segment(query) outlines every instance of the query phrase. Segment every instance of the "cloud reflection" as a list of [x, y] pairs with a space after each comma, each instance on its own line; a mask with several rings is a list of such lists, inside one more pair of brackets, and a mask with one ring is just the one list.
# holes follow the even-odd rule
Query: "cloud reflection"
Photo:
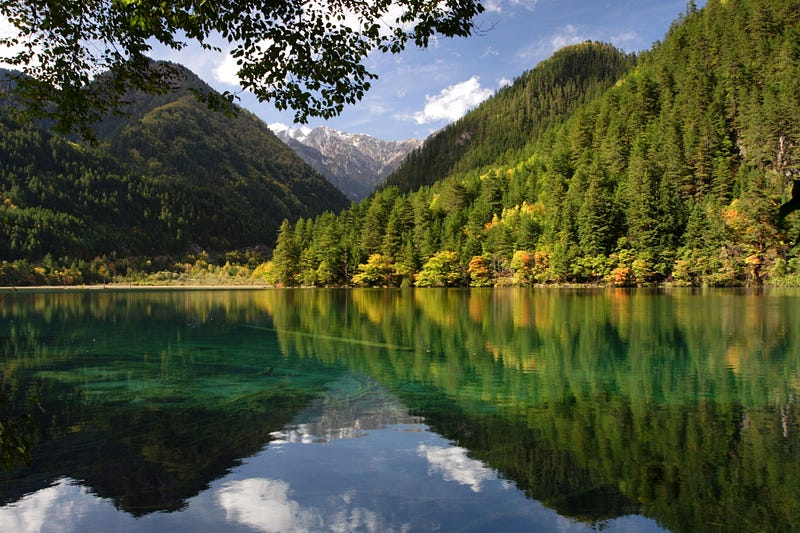
[[217, 501], [226, 512], [228, 520], [268, 533], [284, 532], [289, 533], [302, 533], [318, 531], [345, 532], [356, 531], [383, 532], [406, 531], [410, 528], [406, 524], [396, 528], [389, 526], [383, 517], [368, 509], [351, 505], [354, 496], [347, 492], [335, 497], [337, 505], [332, 508], [337, 510], [326, 514], [323, 510], [310, 507], [304, 507], [298, 502], [290, 498], [290, 485], [284, 481], [265, 478], [250, 478], [225, 484], [217, 493]]
[[109, 501], [95, 496], [86, 488], [67, 478], [61, 478], [48, 487], [28, 495], [13, 504], [0, 508], [0, 531], [21, 533], [30, 532], [56, 531], [61, 532], [82, 530], [81, 524], [87, 516], [99, 516], [105, 511], [113, 511], [113, 507]]
[[217, 501], [225, 510], [229, 521], [234, 521], [268, 533], [276, 532], [304, 532], [320, 529], [322, 525], [321, 517], [313, 512], [302, 508], [299, 503], [289, 498], [289, 484], [283, 481], [260, 478], [252, 478], [228, 483], [220, 489], [217, 495]]
[[473, 492], [480, 492], [482, 482], [497, 479], [495, 472], [487, 467], [481, 462], [468, 457], [466, 448], [456, 447], [430, 446], [422, 444], [417, 447], [418, 456], [425, 458], [429, 464], [429, 473], [440, 473], [446, 481], [453, 481], [470, 487]]

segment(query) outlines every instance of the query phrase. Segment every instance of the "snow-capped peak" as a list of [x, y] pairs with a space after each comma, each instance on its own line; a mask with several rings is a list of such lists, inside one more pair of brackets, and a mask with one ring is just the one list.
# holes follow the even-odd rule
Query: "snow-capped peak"
[[[278, 137], [295, 149], [299, 156], [321, 173], [348, 196], [354, 199], [363, 198], [377, 186], [391, 171], [395, 169], [409, 152], [420, 145], [419, 141], [412, 139], [405, 141], [384, 141], [365, 134], [348, 133], [322, 126], [312, 129], [307, 127], [293, 128], [280, 123], [268, 125]], [[305, 149], [300, 149], [290, 141], [303, 145]]]
[[312, 132], [312, 128], [305, 126], [294, 128], [282, 123], [272, 123], [267, 126], [276, 134], [282, 134], [298, 141], [303, 142], [308, 135]]

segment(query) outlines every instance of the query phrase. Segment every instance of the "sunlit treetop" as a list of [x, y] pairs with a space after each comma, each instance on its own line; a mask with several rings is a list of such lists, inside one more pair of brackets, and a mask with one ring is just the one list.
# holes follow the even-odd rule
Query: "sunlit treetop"
[[[194, 42], [209, 50], [221, 50], [215, 43], [227, 41], [232, 55], [237, 61], [242, 88], [282, 109], [294, 109], [297, 122], [305, 122], [308, 117], [330, 118], [363, 97], [376, 75], [365, 68], [364, 61], [372, 51], [398, 53], [410, 42], [425, 48], [434, 36], [469, 36], [476, 30], [475, 18], [484, 8], [475, 0], [83, 0], [0, 0], [0, 14], [8, 20], [7, 30], [0, 30], [0, 61], [24, 73], [17, 80], [16, 92], [24, 110], [34, 116], [53, 119], [57, 131], [90, 133], [89, 125], [109, 112], [120, 109], [130, 89], [160, 94], [172, 89], [179, 74], [175, 66], [152, 62], [147, 55], [156, 42], [178, 51]], [[211, 107], [226, 108], [235, 100], [234, 93], [198, 95]]]

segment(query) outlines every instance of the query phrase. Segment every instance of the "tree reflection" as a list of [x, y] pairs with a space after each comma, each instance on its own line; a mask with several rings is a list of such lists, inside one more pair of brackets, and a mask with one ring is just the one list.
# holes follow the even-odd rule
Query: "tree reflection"
[[[286, 306], [276, 302], [270, 311], [280, 330], [307, 333], [280, 337], [285, 350], [345, 364], [392, 386], [408, 405], [438, 432], [513, 480], [532, 497], [568, 515], [597, 521], [638, 508], [675, 530], [693, 530], [713, 524], [789, 530], [800, 516], [800, 461], [798, 454], [798, 341], [793, 332], [800, 326], [791, 294], [774, 292], [769, 295], [723, 291], [699, 293], [688, 291], [527, 291], [516, 290], [295, 292]], [[379, 348], [344, 349], [341, 343], [325, 340], [335, 336], [389, 346], [414, 347], [413, 352]]]
[[[23, 295], [7, 299], [0, 311], [0, 347], [12, 407], [33, 389], [47, 410], [33, 439], [37, 446], [33, 469], [2, 488], [9, 500], [32, 489], [43, 477], [60, 475], [82, 480], [133, 514], [180, 508], [185, 500], [279, 434], [298, 412], [324, 397], [325, 389], [347, 372], [372, 376], [434, 430], [465, 451], [463, 461], [478, 460], [516, 484], [524, 493], [565, 515], [592, 523], [639, 511], [676, 531], [706, 529], [710, 523], [729, 528], [791, 530], [800, 516], [800, 451], [798, 395], [800, 391], [800, 321], [793, 292], [590, 290], [377, 290], [363, 289]], [[346, 427], [353, 405], [325, 405], [330, 424], [313, 432]]]

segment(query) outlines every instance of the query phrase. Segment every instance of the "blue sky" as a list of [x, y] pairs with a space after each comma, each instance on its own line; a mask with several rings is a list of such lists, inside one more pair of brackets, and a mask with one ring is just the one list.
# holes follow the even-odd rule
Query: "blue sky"
[[[329, 121], [311, 120], [308, 127], [323, 125], [353, 133], [364, 133], [386, 140], [421, 139], [457, 119], [501, 87], [532, 68], [562, 46], [588, 40], [608, 42], [626, 51], [642, 51], [663, 38], [671, 23], [686, 10], [687, 0], [483, 0], [486, 11], [476, 20], [481, 31], [469, 38], [435, 40], [428, 49], [420, 50], [412, 46], [398, 55], [374, 53], [367, 60], [367, 68], [380, 76], [362, 101], [346, 108], [340, 116]], [[181, 62], [218, 90], [237, 90], [234, 64], [225, 54], [209, 51], [193, 46], [178, 52], [154, 48], [153, 57]], [[293, 111], [279, 112], [268, 102], [261, 103], [248, 93], [242, 93], [240, 103], [268, 123], [292, 124]]]

